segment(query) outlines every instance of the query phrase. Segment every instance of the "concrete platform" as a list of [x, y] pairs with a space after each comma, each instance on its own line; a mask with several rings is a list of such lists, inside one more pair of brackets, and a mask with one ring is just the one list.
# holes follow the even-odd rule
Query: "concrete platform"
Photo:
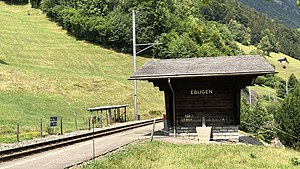
[[[22, 158], [7, 162], [0, 163], [0, 169], [57, 169], [64, 168], [93, 159], [93, 143], [94, 141], [95, 153], [95, 157], [100, 156], [111, 151], [115, 150], [136, 140], [143, 139], [149, 139], [150, 134], [152, 131], [153, 125], [149, 125], [147, 126], [130, 130], [123, 132], [103, 137], [92, 140], [87, 141], [64, 147], [36, 154]], [[160, 130], [164, 127], [162, 123], [157, 123], [155, 127], [156, 131]]]

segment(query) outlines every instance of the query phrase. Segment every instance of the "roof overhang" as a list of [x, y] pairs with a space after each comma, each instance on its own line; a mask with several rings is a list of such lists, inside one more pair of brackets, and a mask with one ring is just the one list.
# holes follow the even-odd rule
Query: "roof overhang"
[[279, 72], [271, 71], [266, 71], [264, 72], [242, 72], [228, 73], [208, 74], [182, 74], [174, 75], [170, 74], [151, 76], [132, 76], [127, 80], [148, 80], [169, 79], [167, 78], [173, 79], [177, 79], [192, 78], [196, 78], [213, 77], [229, 77], [246, 76], [259, 76], [269, 74], [275, 74]]
[[195, 58], [173, 59], [149, 60], [136, 72], [127, 80], [148, 80], [173, 79], [199, 78], [218, 77], [236, 77], [251, 76], [256, 77], [261, 75], [272, 74], [277, 73], [274, 68], [270, 65], [264, 57], [260, 56], [227, 56], [223, 57], [207, 57]]

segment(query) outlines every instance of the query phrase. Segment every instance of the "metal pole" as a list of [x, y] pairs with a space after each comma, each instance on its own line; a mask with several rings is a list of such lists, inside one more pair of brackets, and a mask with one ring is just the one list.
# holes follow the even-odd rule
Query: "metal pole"
[[[133, 9], [132, 14], [132, 15], [133, 33], [132, 31], [133, 35], [133, 60], [134, 74], [136, 71], [136, 39], [135, 22], [135, 12]], [[138, 120], [138, 116], [136, 115], [138, 115], [137, 106], [137, 82], [138, 81], [134, 80], [134, 116], [135, 120]]]

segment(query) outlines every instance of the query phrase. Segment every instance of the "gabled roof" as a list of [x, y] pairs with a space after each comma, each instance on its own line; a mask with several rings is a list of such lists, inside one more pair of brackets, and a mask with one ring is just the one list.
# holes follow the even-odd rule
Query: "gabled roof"
[[174, 59], [152, 60], [148, 61], [136, 72], [128, 80], [146, 80], [155, 79], [178, 78], [204, 77], [221, 76], [230, 76], [253, 75], [257, 75], [272, 74], [276, 73], [274, 68], [268, 63], [264, 57], [260, 56], [226, 56], [222, 57], [206, 57], [194, 58]]

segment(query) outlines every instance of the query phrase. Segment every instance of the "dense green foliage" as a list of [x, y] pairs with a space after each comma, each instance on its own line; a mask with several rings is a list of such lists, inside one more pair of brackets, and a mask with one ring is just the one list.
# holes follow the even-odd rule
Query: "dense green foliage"
[[137, 43], [146, 43], [156, 41], [164, 43], [143, 54], [164, 58], [189, 57], [232, 55], [240, 54], [234, 40], [246, 45], [252, 44], [257, 46], [268, 54], [272, 51], [279, 51], [290, 55], [299, 59], [300, 53], [300, 33], [297, 31], [272, 21], [265, 16], [233, 0], [229, 1], [221, 0], [211, 0], [206, 4], [199, 1], [191, 0], [184, 1], [164, 0], [147, 0], [137, 1], [107, 0], [103, 1], [97, 0], [42, 0], [41, 7], [47, 14], [65, 28], [70, 33], [80, 39], [84, 39], [100, 45], [124, 52], [132, 52], [132, 40], [131, 35], [132, 27], [131, 18], [132, 10], [138, 11], [136, 16], [137, 38]]
[[232, 33], [235, 40], [243, 44], [244, 45], [249, 45], [251, 41], [251, 37], [250, 32], [251, 32], [250, 28], [246, 27], [235, 20], [230, 20], [228, 24], [228, 27], [231, 32]]
[[269, 17], [282, 23], [288, 26], [295, 28], [299, 28], [300, 26], [300, 8], [296, 5], [299, 5], [299, 0], [237, 0], [261, 12], [266, 13]]
[[288, 80], [288, 85], [287, 83], [288, 87], [288, 92], [293, 92], [296, 87], [299, 83], [296, 76], [293, 74], [291, 74]]
[[278, 51], [299, 59], [300, 55], [300, 48], [298, 47], [300, 44], [300, 35], [299, 31], [292, 29], [271, 20], [265, 15], [257, 12], [248, 7], [245, 6], [235, 1], [215, 0], [211, 0], [209, 4], [205, 6], [201, 7], [201, 13], [204, 18], [210, 21], [216, 21], [220, 23], [229, 23], [231, 19], [233, 19], [251, 30], [250, 35], [251, 33], [251, 44], [258, 45], [261, 41], [261, 40], [265, 41], [264, 35], [263, 33], [265, 29], [269, 29], [274, 36], [278, 44]]
[[[233, 55], [237, 55], [239, 52], [238, 48], [234, 42], [234, 39], [226, 25], [219, 23], [205, 20], [199, 13], [200, 7], [204, 5], [196, 1], [150, 0], [152, 1], [144, 0], [139, 2], [135, 1], [112, 1], [108, 0], [104, 1], [97, 0], [75, 1], [71, 0], [65, 1], [59, 0], [55, 1], [51, 0], [43, 0], [40, 8], [47, 12], [48, 17], [53, 18], [73, 35], [80, 39], [83, 39], [124, 52], [132, 52], [132, 20], [132, 10], [138, 11], [136, 15], [137, 43], [146, 43], [156, 41], [163, 43], [161, 46], [155, 46], [153, 50], [146, 53], [161, 58], [192, 57], [207, 56]], [[245, 43], [250, 42], [247, 39]], [[242, 28], [246, 29], [241, 25]]]
[[276, 114], [275, 118], [278, 125], [282, 132], [278, 132], [278, 135], [284, 144], [295, 148], [299, 150], [300, 150], [300, 129], [299, 131], [300, 125], [300, 84], [298, 83], [293, 91], [288, 94], [282, 104], [282, 106]]
[[269, 55], [270, 52], [278, 52], [279, 46], [279, 45], [276, 39], [275, 40], [275, 36], [271, 33], [269, 29], [264, 29], [261, 33], [262, 38], [261, 39], [257, 46], [259, 50], [260, 48], [262, 51], [266, 52], [266, 55]]
[[241, 104], [241, 122], [240, 129], [246, 132], [251, 133], [257, 136], [257, 137], [266, 141], [269, 141], [274, 138], [274, 133], [273, 129], [274, 125], [274, 117], [272, 113], [274, 111], [267, 111], [263, 106], [261, 102], [259, 101], [252, 107], [246, 102], [248, 101], [243, 98]]

